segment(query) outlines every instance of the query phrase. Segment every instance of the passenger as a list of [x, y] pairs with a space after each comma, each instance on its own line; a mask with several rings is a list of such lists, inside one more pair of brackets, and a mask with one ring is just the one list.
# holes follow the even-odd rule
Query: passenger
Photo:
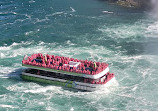
[[86, 67], [85, 66], [85, 70], [93, 71], [93, 68], [90, 66]]
[[42, 63], [42, 61], [41, 57], [37, 57], [37, 58], [32, 60], [32, 62], [35, 61], [38, 63]]
[[94, 66], [94, 69], [92, 70], [96, 70], [97, 66], [95, 62], [93, 62]]
[[47, 63], [47, 59], [46, 55], [44, 55], [45, 63]]
[[40, 75], [40, 71], [38, 69], [37, 75]]
[[39, 56], [35, 59], [41, 59], [41, 57]]
[[64, 65], [63, 64], [63, 63], [59, 63], [59, 67]]

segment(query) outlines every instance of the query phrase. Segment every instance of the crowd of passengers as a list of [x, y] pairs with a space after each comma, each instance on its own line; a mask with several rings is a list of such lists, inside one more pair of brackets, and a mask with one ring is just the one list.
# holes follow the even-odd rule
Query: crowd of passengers
[[[28, 57], [27, 60], [23, 59], [22, 63], [25, 64], [33, 65], [38, 66], [49, 68], [50, 68], [58, 70], [62, 70], [70, 72], [80, 73], [89, 74], [93, 74], [91, 75], [97, 74], [101, 72], [107, 68], [108, 66], [108, 64], [104, 63], [88, 61], [89, 60], [80, 60], [72, 58], [60, 56], [48, 55], [49, 54], [44, 55], [40, 53], [36, 54], [34, 54]], [[79, 66], [77, 68], [75, 67], [70, 67], [69, 65], [65, 66], [64, 64], [69, 64], [70, 61], [76, 62], [80, 62]]]

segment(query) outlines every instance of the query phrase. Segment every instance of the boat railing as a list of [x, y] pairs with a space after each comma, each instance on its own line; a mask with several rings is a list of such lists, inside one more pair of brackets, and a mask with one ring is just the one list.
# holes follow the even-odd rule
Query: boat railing
[[57, 70], [61, 70], [69, 72], [79, 73], [91, 75], [95, 75], [101, 72], [107, 68], [108, 66], [108, 64], [104, 63], [88, 61], [89, 60], [80, 60], [72, 58], [60, 56], [49, 55], [47, 54], [48, 55], [43, 55], [39, 53], [38, 54], [34, 54], [30, 56], [27, 57], [27, 59], [23, 59], [22, 64], [30, 65], [35, 66], [46, 68], [54, 69]]

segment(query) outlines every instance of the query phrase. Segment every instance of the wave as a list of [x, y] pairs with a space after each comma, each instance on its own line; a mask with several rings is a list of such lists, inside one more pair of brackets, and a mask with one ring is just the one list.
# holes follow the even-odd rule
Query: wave
[[73, 11], [71, 12], [75, 12], [77, 11], [73, 8], [71, 7], [69, 8]]
[[[141, 89], [140, 88], [148, 82], [147, 77], [152, 76], [150, 75], [153, 71], [153, 66], [149, 66], [155, 59], [151, 56], [142, 55], [138, 56], [123, 56], [119, 54], [116, 56], [116, 52], [111, 50], [106, 49], [106, 47], [95, 45], [90, 46], [92, 47], [77, 47], [72, 45], [72, 46], [69, 44], [74, 43], [70, 40], [69, 39], [63, 46], [53, 43], [46, 43], [42, 41], [38, 42], [37, 44], [33, 42], [27, 42], [32, 46], [28, 47], [25, 47], [24, 50], [26, 52], [20, 52], [21, 47], [17, 48], [19, 49], [14, 49], [14, 52], [15, 53], [26, 53], [31, 54], [36, 52], [35, 49], [41, 49], [41, 53], [57, 54], [70, 57], [76, 57], [80, 59], [85, 59], [87, 58], [91, 60], [96, 57], [96, 61], [104, 61], [110, 64], [109, 68], [110, 66], [111, 71], [115, 73], [118, 80], [118, 81], [115, 82], [120, 84], [109, 88], [105, 88], [105, 90], [101, 91], [90, 92], [72, 91], [74, 90], [65, 89], [62, 87], [45, 85], [43, 86], [37, 83], [31, 82], [19, 82], [5, 87], [8, 91], [12, 91], [18, 95], [22, 94], [21, 98], [24, 100], [29, 99], [25, 97], [25, 96], [31, 93], [32, 96], [36, 95], [44, 98], [40, 98], [36, 101], [32, 100], [26, 101], [27, 105], [31, 107], [30, 101], [31, 102], [37, 102], [37, 106], [38, 104], [40, 106], [45, 105], [45, 101], [49, 102], [51, 100], [55, 98], [59, 98], [62, 99], [67, 98], [71, 98], [72, 101], [74, 97], [75, 98], [79, 100], [85, 100], [84, 101], [80, 101], [78, 102], [83, 103], [90, 107], [96, 107], [97, 110], [101, 110], [106, 109], [106, 110], [117, 109], [113, 105], [111, 106], [115, 108], [107, 107], [105, 107], [105, 104], [111, 104], [115, 102], [117, 102], [122, 98], [129, 100], [137, 100], [140, 102], [137, 104], [149, 103], [148, 100], [142, 100], [145, 98], [139, 97], [138, 99], [136, 95], [134, 94]], [[15, 43], [10, 46], [15, 47], [26, 44], [24, 43]], [[5, 74], [9, 73], [9, 70], [13, 71], [12, 67], [9, 67], [5, 69], [4, 68]], [[45, 109], [51, 109], [55, 107], [50, 105]], [[149, 65], [144, 66], [144, 62]], [[0, 71], [3, 72], [3, 71], [4, 66]], [[0, 78], [5, 79], [3, 75]], [[54, 44], [54, 48], [50, 47]], [[128, 101], [124, 100], [125, 104]], [[69, 109], [70, 109], [74, 106], [70, 106]], [[69, 102], [70, 105], [73, 102]], [[13, 49], [10, 49], [11, 52]], [[138, 102], [133, 102], [136, 103]], [[75, 106], [74, 109], [76, 108]]]
[[96, 99], [96, 95], [98, 100], [102, 98], [105, 94], [106, 97], [109, 93], [113, 93], [116, 89], [118, 85], [117, 81], [110, 87], [108, 87], [103, 90], [91, 92], [85, 92], [78, 90], [67, 88], [61, 87], [63, 86], [57, 86], [53, 85], [49, 86], [51, 85], [44, 86], [31, 82], [19, 83], [12, 85], [6, 87], [7, 90], [15, 92], [24, 92], [25, 94], [28, 93], [36, 94], [47, 95], [45, 96], [50, 97], [46, 99], [51, 99], [54, 95], [59, 94], [57, 95], [67, 96], [65, 97], [72, 96], [82, 98], [86, 98], [91, 100], [92, 99]]
[[[14, 58], [18, 60], [18, 62], [20, 57], [22, 59], [24, 55], [30, 55], [34, 53], [42, 53], [47, 54], [45, 53], [51, 54], [64, 56], [76, 58], [81, 59], [86, 59], [94, 61], [98, 61], [105, 62], [109, 63], [111, 67], [113, 67], [120, 68], [119, 63], [122, 67], [126, 67], [128, 66], [123, 66], [123, 64], [127, 64], [129, 65], [133, 64], [132, 66], [135, 67], [134, 64], [133, 63], [142, 59], [146, 59], [146, 56], [141, 56], [137, 55], [133, 56], [123, 56], [121, 51], [116, 51], [119, 50], [120, 50], [121, 47], [116, 47], [116, 50], [112, 50], [103, 46], [96, 45], [92, 45], [89, 47], [76, 46], [78, 45], [72, 42], [73, 41], [68, 40], [62, 45], [59, 44], [54, 42], [55, 43], [46, 43], [42, 41], [36, 43], [33, 41], [32, 41], [17, 43], [14, 42], [12, 45], [8, 46], [1, 46], [0, 49], [0, 60], [3, 61], [2, 59]], [[20, 64], [18, 63], [14, 63], [13, 66], [15, 67], [19, 67]]]
[[[120, 50], [121, 47], [116, 48], [118, 49], [117, 50], [113, 50], [110, 49], [100, 45], [92, 45], [89, 47], [78, 46], [70, 40], [68, 40], [62, 45], [59, 44], [54, 42], [55, 43], [46, 43], [42, 41], [36, 43], [33, 41], [29, 42], [31, 41], [26, 42], [16, 43], [15, 42], [9, 46], [1, 46], [0, 49], [0, 58], [1, 62], [9, 58], [13, 58], [19, 61], [21, 61], [24, 55], [28, 54], [29, 55], [33, 54], [34, 53], [42, 53], [47, 54], [45, 53], [51, 54], [64, 56], [76, 58], [81, 59], [86, 59], [94, 61], [108, 62], [106, 63], [110, 64], [110, 68], [112, 72], [116, 73], [116, 75], [120, 73], [124, 73], [123, 75], [127, 75], [123, 78], [119, 81], [123, 81], [130, 75], [126, 74], [127, 72], [131, 73], [132, 69], [130, 68], [135, 68], [135, 73], [137, 73], [141, 75], [139, 76], [144, 78], [150, 74], [151, 72], [149, 65], [143, 65], [144, 67], [142, 70], [141, 66], [134, 67], [138, 64], [142, 63], [142, 59], [145, 63], [152, 65], [150, 64], [157, 64], [152, 58], [156, 56], [142, 55], [128, 56], [123, 56], [121, 52], [117, 51], [118, 50]], [[0, 73], [10, 73], [7, 71], [13, 71], [12, 68], [15, 67], [15, 68], [20, 67], [21, 63], [16, 62], [10, 67], [8, 67], [4, 65], [1, 65], [4, 67], [0, 69]], [[135, 78], [131, 78], [132, 82], [134, 79]], [[145, 58], [149, 57], [148, 58], [148, 59]]]
[[23, 41], [20, 43], [13, 42], [10, 46], [1, 46], [0, 49], [0, 56], [1, 60], [3, 58], [9, 58], [16, 57], [16, 56], [25, 54], [25, 49], [27, 49], [23, 47], [30, 46], [33, 42], [34, 41], [30, 42], [25, 42]]
[[107, 11], [102, 11], [102, 13], [113, 14], [115, 12]]
[[31, 0], [28, 2], [31, 3], [35, 3], [37, 1]]
[[158, 22], [154, 22], [156, 23], [151, 24], [146, 28], [146, 32], [145, 32], [147, 37], [154, 37], [158, 38]]
[[64, 11], [60, 11], [62, 12], [56, 12], [52, 14], [46, 15], [47, 16], [52, 16], [64, 14]]
[[17, 69], [12, 67], [7, 67], [1, 66], [0, 69], [0, 74], [2, 74], [1, 77], [8, 77], [8, 76], [4, 74], [8, 74], [15, 71]]
[[67, 44], [70, 46], [73, 46], [78, 44], [73, 43], [69, 40], [67, 40], [66, 43]]
[[51, 20], [46, 16], [44, 19], [34, 18], [35, 20], [34, 24], [42, 22], [45, 22]]
[[70, 7], [71, 11], [61, 11], [55, 12], [52, 14], [45, 15], [47, 16], [45, 17], [56, 16], [67, 15], [68, 14], [72, 16], [71, 12], [76, 12], [76, 10], [74, 8]]
[[10, 108], [12, 109], [15, 108], [19, 108], [16, 106], [10, 105], [0, 104], [0, 107], [6, 108]]
[[[67, 41], [63, 44], [65, 45], [58, 45], [60, 44], [53, 42], [55, 43], [46, 43], [42, 41], [41, 41], [37, 43], [36, 43], [33, 41], [24, 42], [18, 43], [13, 42], [15, 43], [13, 43], [9, 46], [1, 46], [0, 48], [1, 54], [1, 58], [9, 58], [13, 57], [22, 56], [26, 54], [39, 53], [39, 52], [44, 53], [55, 54], [60, 55], [62, 54], [64, 56], [78, 56], [83, 53], [90, 53], [91, 55], [95, 54], [93, 55], [97, 54], [97, 50], [98, 51], [100, 52], [98, 54], [103, 52], [104, 50], [108, 55], [108, 51], [110, 53], [108, 50], [101, 46], [93, 45], [93, 49], [86, 47], [76, 47], [76, 44], [71, 42], [70, 40]], [[101, 51], [99, 51], [99, 47], [103, 50]], [[88, 57], [92, 59], [92, 57], [86, 56]], [[74, 48], [75, 47], [77, 48]], [[82, 50], [83, 49], [85, 50]]]
[[132, 39], [143, 36], [144, 34], [145, 29], [146, 27], [141, 23], [137, 22], [133, 24], [128, 24], [124, 25], [122, 24], [118, 24], [110, 26], [105, 25], [100, 27], [99, 29], [98, 27], [98, 31], [100, 31], [104, 34], [105, 34], [110, 37], [114, 39], [123, 38], [134, 38]]
[[[57, 55], [71, 57], [81, 59], [86, 59], [94, 61], [107, 62], [114, 71], [115, 72], [121, 73], [121, 68], [122, 69], [130, 70], [128, 67], [128, 66], [135, 67], [138, 61], [144, 60], [146, 63], [150, 64], [152, 60], [153, 56], [146, 55], [142, 56], [143, 55], [127, 56], [129, 57], [122, 55], [122, 51], [118, 51], [122, 47], [117, 47], [117, 49], [116, 50], [112, 50], [106, 47], [99, 45], [92, 45], [89, 47], [76, 46], [78, 45], [72, 42], [73, 41], [68, 40], [62, 45], [59, 44], [54, 42], [55, 43], [46, 43], [42, 41], [41, 41], [37, 43], [33, 41], [23, 42], [19, 43], [15, 43], [15, 42], [9, 46], [1, 46], [0, 49], [0, 59], [2, 63], [9, 58], [13, 58], [19, 61], [21, 59], [22, 61], [23, 56], [26, 55], [30, 55], [34, 53], [52, 54]], [[19, 67], [21, 63], [22, 62], [18, 63], [16, 62], [12, 64], [12, 67]], [[146, 76], [146, 73], [142, 72], [141, 72], [144, 77]], [[117, 69], [119, 68], [120, 70], [116, 71], [114, 70]], [[147, 56], [150, 58], [148, 59], [146, 59]], [[148, 66], [144, 66], [147, 68], [148, 69]], [[5, 67], [5, 65], [1, 65], [4, 67]], [[149, 72], [147, 69], [146, 71]]]
[[48, 91], [54, 91], [52, 90], [58, 91], [59, 94], [59, 90], [61, 94], [60, 88], [61, 90], [61, 87], [53, 86], [45, 86], [47, 87], [44, 87], [40, 88], [42, 87], [38, 88], [29, 90], [24, 90], [25, 93], [46, 93]]
[[[12, 14], [8, 15], [9, 16], [5, 19], [12, 17], [11, 19], [13, 19], [9, 21], [4, 23], [3, 24], [1, 27], [2, 28], [9, 25], [17, 25], [15, 24], [19, 25], [19, 23], [21, 23], [27, 21], [27, 23], [29, 19], [31, 21], [29, 22], [34, 22], [32, 18], [31, 17], [32, 15], [25, 14], [21, 14], [16, 12], [8, 12]], [[16, 17], [15, 21], [13, 18], [15, 18]], [[4, 18], [3, 15], [2, 18]], [[7, 15], [6, 14], [6, 16], [7, 16]]]
[[8, 11], [6, 12], [0, 12], [0, 16], [3, 15], [16, 15], [18, 13], [14, 12], [11, 12], [13, 11], [9, 12]]
[[6, 78], [6, 79], [10, 77], [4, 76], [0, 76], [0, 78], [4, 78], [2, 79]]
[[[32, 35], [37, 33], [41, 30], [39, 29], [37, 29], [33, 31], [29, 31], [24, 33], [26, 37], [27, 36]], [[38, 20], [36, 23], [39, 22]]]
[[25, 41], [27, 42], [22, 41], [19, 43], [14, 42], [9, 46], [6, 45], [8, 44], [3, 44], [5, 45], [0, 47], [0, 51], [7, 50], [11, 50], [11, 48], [14, 48], [16, 46], [27, 46], [34, 43], [34, 41]]

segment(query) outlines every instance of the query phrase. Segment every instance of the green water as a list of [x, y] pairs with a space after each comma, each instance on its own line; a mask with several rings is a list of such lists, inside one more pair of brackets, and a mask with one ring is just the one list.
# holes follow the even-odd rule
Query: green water
[[[139, 110], [156, 111], [158, 108], [158, 87], [157, 83], [158, 79], [158, 49], [157, 51], [158, 43], [158, 20], [149, 12], [117, 6], [101, 0], [46, 0], [44, 1], [40, 0], [32, 1], [12, 0], [14, 1], [6, 0], [1, 0], [0, 3], [0, 110], [3, 111], [7, 110], [10, 111], [32, 111], [30, 110], [43, 111], [47, 110], [56, 111], [110, 111]], [[21, 62], [25, 54], [39, 53], [39, 52], [76, 58], [81, 59], [96, 60], [94, 61], [106, 62], [109, 64], [110, 72], [114, 73], [116, 77], [116, 81], [117, 85], [107, 88], [103, 91], [89, 92], [83, 92], [52, 85], [41, 84], [34, 82], [28, 82], [21, 79], [20, 76], [22, 69]]]

